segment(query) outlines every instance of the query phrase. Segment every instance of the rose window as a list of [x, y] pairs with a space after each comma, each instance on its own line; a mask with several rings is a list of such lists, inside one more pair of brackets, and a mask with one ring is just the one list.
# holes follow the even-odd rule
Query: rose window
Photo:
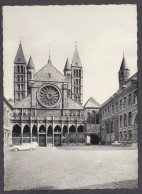
[[38, 96], [39, 101], [43, 106], [48, 107], [52, 107], [56, 106], [59, 103], [60, 99], [60, 93], [59, 89], [55, 86], [51, 85], [45, 85], [41, 87], [39, 91]]

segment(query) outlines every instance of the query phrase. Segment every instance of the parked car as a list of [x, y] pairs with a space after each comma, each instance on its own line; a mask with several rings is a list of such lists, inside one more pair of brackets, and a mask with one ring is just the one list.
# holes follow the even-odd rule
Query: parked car
[[117, 141], [115, 141], [110, 145], [115, 146], [121, 146], [121, 143]]
[[33, 142], [31, 143], [24, 143], [20, 145], [14, 145], [11, 149], [11, 150], [20, 151], [31, 150], [35, 150], [38, 146], [37, 142]]

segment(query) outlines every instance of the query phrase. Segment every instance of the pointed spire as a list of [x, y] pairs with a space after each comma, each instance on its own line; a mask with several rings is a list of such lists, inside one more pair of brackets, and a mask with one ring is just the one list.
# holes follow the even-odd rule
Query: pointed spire
[[67, 58], [64, 69], [64, 71], [69, 70], [71, 71], [71, 64], [69, 62], [68, 58]]
[[22, 50], [21, 40], [19, 46], [14, 62], [16, 64], [25, 64], [26, 62], [24, 57], [23, 48]]
[[35, 69], [33, 61], [31, 56], [30, 55], [29, 61], [27, 67], [29, 69]]
[[78, 52], [76, 44], [75, 46], [75, 50], [74, 55], [72, 61], [72, 66], [77, 66], [81, 67], [82, 66], [81, 63], [80, 58]]
[[120, 68], [120, 70], [128, 69], [126, 61], [124, 55], [124, 50], [123, 53], [123, 57], [122, 62]]

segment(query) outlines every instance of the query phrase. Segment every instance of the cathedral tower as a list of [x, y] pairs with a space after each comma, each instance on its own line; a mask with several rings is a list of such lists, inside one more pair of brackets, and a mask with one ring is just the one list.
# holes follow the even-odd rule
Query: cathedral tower
[[21, 40], [19, 46], [14, 62], [14, 103], [21, 100], [22, 99], [26, 96], [27, 96], [27, 75], [26, 62], [24, 56], [22, 47], [21, 42]]
[[67, 58], [64, 69], [64, 74], [65, 78], [68, 83], [68, 96], [72, 97], [71, 96], [71, 64], [69, 62], [68, 58]]
[[30, 55], [29, 61], [27, 67], [27, 94], [30, 94], [31, 92], [31, 87], [33, 84], [35, 72], [35, 69], [33, 61], [31, 56]]
[[75, 50], [74, 55], [72, 60], [71, 73], [71, 88], [72, 98], [76, 101], [81, 104], [83, 103], [83, 71], [80, 59], [77, 48], [77, 46], [75, 46]]
[[123, 53], [123, 57], [119, 72], [118, 71], [119, 77], [119, 88], [122, 88], [123, 85], [125, 85], [126, 81], [129, 79], [130, 71], [127, 66], [124, 55]]

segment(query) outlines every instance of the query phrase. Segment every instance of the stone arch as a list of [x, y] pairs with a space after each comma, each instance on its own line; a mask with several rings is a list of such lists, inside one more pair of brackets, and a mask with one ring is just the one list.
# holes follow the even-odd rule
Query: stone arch
[[21, 135], [21, 127], [17, 124], [16, 123], [13, 127], [12, 133], [12, 137], [20, 137]]
[[61, 132], [61, 127], [58, 125], [56, 125], [54, 129], [54, 132]]
[[71, 127], [70, 125], [69, 132], [70, 133], [75, 133], [76, 131], [76, 129], [74, 125], [72, 125]]
[[53, 134], [53, 129], [51, 125], [48, 127], [47, 133], [48, 134], [46, 135], [51, 137]]
[[83, 133], [84, 130], [84, 126], [82, 125], [81, 124], [78, 128], [78, 133]]
[[39, 129], [39, 133], [46, 133], [46, 127], [43, 125], [41, 125]]
[[63, 128], [63, 135], [64, 137], [67, 132], [68, 134], [68, 129], [66, 125], [64, 125]]
[[23, 137], [30, 137], [30, 127], [26, 124], [23, 129]]
[[32, 135], [33, 137], [37, 137], [37, 128], [35, 124], [32, 129]]
[[90, 143], [94, 145], [98, 145], [100, 142], [100, 138], [97, 134], [93, 134], [89, 136], [91, 137]]

